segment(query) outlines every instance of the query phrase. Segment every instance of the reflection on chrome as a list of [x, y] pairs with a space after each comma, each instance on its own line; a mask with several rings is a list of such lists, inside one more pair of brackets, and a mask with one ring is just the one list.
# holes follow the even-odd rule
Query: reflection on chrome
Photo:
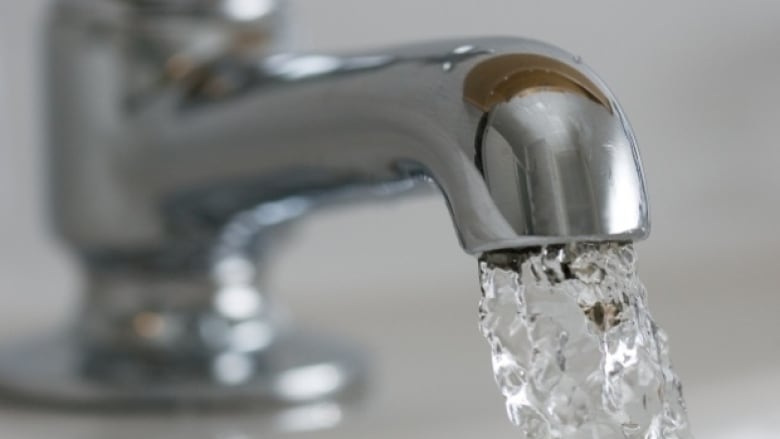
[[312, 404], [294, 408], [282, 412], [275, 418], [275, 424], [279, 430], [290, 433], [311, 431], [330, 428], [334, 427], [340, 423], [343, 417], [342, 409], [338, 404], [331, 402], [321, 402], [323, 403]]
[[339, 70], [342, 65], [341, 60], [337, 58], [328, 56], [296, 56], [283, 54], [272, 56], [265, 62], [265, 67], [270, 73], [290, 81], [294, 81], [329, 73]]
[[275, 332], [270, 323], [256, 320], [252, 320], [235, 324], [229, 334], [229, 346], [232, 351], [250, 353], [256, 351], [260, 351], [270, 346], [274, 338]]
[[317, 79], [322, 76], [339, 73], [343, 74], [353, 71], [357, 72], [386, 66], [395, 62], [397, 58], [386, 56], [372, 56], [340, 57], [325, 55], [310, 55], [278, 54], [267, 57], [262, 64], [265, 73], [276, 80], [291, 81], [300, 81], [310, 79]]
[[267, 15], [275, 8], [274, 0], [226, 0], [223, 7], [225, 14], [229, 17], [239, 21], [251, 21]]
[[213, 275], [216, 281], [222, 285], [239, 285], [251, 283], [254, 279], [255, 273], [255, 267], [251, 260], [238, 256], [224, 257], [214, 264]]
[[274, 385], [277, 392], [284, 397], [291, 401], [308, 400], [315, 399], [327, 395], [331, 393], [342, 385], [344, 378], [342, 371], [336, 366], [328, 364], [300, 368], [287, 371], [278, 377]]
[[478, 48], [472, 45], [461, 45], [463, 46], [456, 47], [452, 52], [453, 54], [460, 55], [472, 53], [474, 51]]
[[253, 286], [237, 285], [228, 285], [217, 291], [214, 300], [215, 309], [222, 315], [230, 319], [237, 320], [246, 319], [258, 314], [262, 311], [263, 305], [263, 297], [257, 293]]
[[213, 361], [212, 370], [214, 376], [217, 381], [226, 385], [240, 385], [250, 379], [255, 371], [255, 363], [253, 359], [245, 354], [234, 352], [226, 352], [217, 356]]

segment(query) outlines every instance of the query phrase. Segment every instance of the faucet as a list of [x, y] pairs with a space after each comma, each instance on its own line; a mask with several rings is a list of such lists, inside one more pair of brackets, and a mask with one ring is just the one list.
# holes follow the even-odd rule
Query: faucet
[[56, 230], [83, 267], [86, 291], [73, 330], [8, 347], [0, 357], [0, 389], [6, 395], [43, 402], [100, 407], [259, 403], [269, 408], [349, 395], [365, 381], [364, 359], [349, 344], [298, 329], [264, 290], [262, 264], [294, 220], [326, 206], [388, 199], [424, 191], [439, 192], [447, 202], [457, 237], [466, 252], [477, 256], [490, 251], [583, 241], [631, 241], [647, 237], [649, 227], [644, 178], [633, 133], [620, 106], [605, 84], [577, 57], [545, 43], [521, 38], [473, 38], [425, 43], [365, 53], [335, 55], [294, 53], [283, 49], [284, 3], [270, 0], [60, 0], [53, 3], [48, 30], [48, 106], [51, 206]]

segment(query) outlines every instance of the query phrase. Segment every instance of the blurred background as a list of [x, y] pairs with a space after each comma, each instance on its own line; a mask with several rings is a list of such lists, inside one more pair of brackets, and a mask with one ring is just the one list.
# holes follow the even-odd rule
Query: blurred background
[[[474, 0], [291, 0], [292, 43], [303, 51], [348, 50], [453, 36], [516, 35], [549, 41], [579, 55], [599, 73], [619, 96], [639, 138], [649, 186], [653, 224], [651, 239], [639, 245], [641, 271], [656, 319], [670, 333], [675, 364], [684, 381], [694, 432], [701, 438], [770, 439], [780, 432], [780, 304], [777, 271], [780, 213], [780, 151], [776, 134], [780, 119], [780, 2], [753, 0], [738, 2], [722, 0], [677, 2]], [[274, 293], [286, 301], [295, 317], [304, 325], [340, 333], [362, 344], [374, 355], [372, 395], [339, 427], [312, 437], [520, 437], [505, 418], [501, 399], [492, 380], [488, 348], [476, 329], [478, 292], [475, 260], [459, 249], [444, 202], [435, 196], [378, 206], [373, 205], [330, 211], [302, 222], [283, 255], [274, 264]], [[78, 270], [48, 228], [43, 177], [42, 41], [46, 0], [26, 0], [22, 2], [0, 2], [0, 262], [0, 332], [5, 340], [63, 325], [76, 307], [80, 282]], [[273, 436], [259, 416], [226, 414], [205, 419], [192, 415], [146, 420], [134, 418], [51, 413], [0, 408], [0, 438], [64, 437], [192, 437], [237, 439]]]

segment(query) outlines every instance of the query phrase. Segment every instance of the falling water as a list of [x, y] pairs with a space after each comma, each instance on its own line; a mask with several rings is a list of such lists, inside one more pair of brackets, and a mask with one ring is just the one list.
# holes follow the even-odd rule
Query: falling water
[[480, 274], [483, 296], [480, 305], [480, 327], [491, 346], [495, 379], [505, 399], [509, 419], [522, 429], [528, 439], [691, 439], [680, 383], [670, 364], [666, 334], [655, 324], [648, 310], [645, 290], [636, 273], [636, 256], [631, 244], [605, 243], [580, 243], [539, 249], [495, 252], [483, 255], [480, 262]]

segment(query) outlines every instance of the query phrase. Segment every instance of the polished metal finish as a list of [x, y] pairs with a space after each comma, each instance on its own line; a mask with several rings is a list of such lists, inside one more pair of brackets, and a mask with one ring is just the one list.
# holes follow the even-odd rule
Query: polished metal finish
[[[144, 369], [150, 364], [171, 369], [206, 370], [217, 359], [236, 354], [256, 365], [266, 361], [294, 331], [264, 294], [259, 262], [290, 221], [322, 206], [408, 194], [419, 188], [437, 187], [448, 203], [457, 236], [466, 252], [475, 254], [498, 249], [580, 241], [644, 239], [650, 229], [642, 171], [633, 134], [615, 98], [597, 76], [573, 56], [548, 44], [516, 38], [445, 41], [353, 55], [293, 54], [281, 50], [281, 10], [276, 2], [257, 0], [62, 0], [56, 4], [50, 27], [50, 104], [53, 210], [58, 231], [84, 262], [90, 286], [79, 330], [81, 343], [66, 344], [86, 364], [108, 361], [110, 370]], [[360, 375], [350, 361], [339, 363], [325, 350], [308, 365], [329, 365], [344, 372], [343, 387]], [[77, 384], [110, 385], [120, 378], [84, 367]], [[136, 401], [141, 392], [88, 392], [95, 400]], [[231, 386], [269, 381], [261, 368], [254, 368]], [[25, 386], [24, 373], [13, 387], [18, 394], [41, 385]], [[20, 370], [0, 363], [0, 377], [18, 375]], [[260, 392], [259, 400], [276, 401], [279, 395]], [[214, 375], [203, 372], [199, 379], [213, 384]], [[214, 400], [222, 401], [226, 393], [213, 391]]]
[[0, 394], [6, 399], [27, 404], [43, 405], [58, 409], [84, 409], [101, 411], [163, 409], [177, 407], [223, 408], [249, 406], [281, 412], [291, 407], [325, 401], [334, 404], [343, 404], [361, 398], [366, 379], [364, 359], [347, 343], [313, 333], [288, 333], [257, 355], [227, 351], [200, 361], [193, 359], [179, 364], [159, 361], [136, 355], [125, 355], [119, 358], [108, 358], [102, 353], [85, 354], [84, 346], [68, 334], [21, 340], [17, 345], [4, 347], [0, 360]]
[[[233, 215], [260, 203], [292, 196], [314, 199], [342, 187], [373, 189], [400, 181], [432, 180], [439, 186], [451, 209], [456, 231], [466, 251], [475, 254], [490, 250], [572, 240], [635, 239], [647, 234], [647, 214], [642, 175], [633, 138], [617, 103], [603, 86], [599, 89], [610, 100], [604, 105], [578, 93], [533, 87], [486, 112], [464, 101], [464, 84], [470, 71], [482, 62], [509, 53], [535, 53], [576, 68], [598, 86], [601, 81], [566, 53], [542, 43], [515, 39], [446, 42], [385, 51], [380, 55], [331, 56], [277, 54], [251, 65], [229, 57], [212, 61], [193, 80], [174, 83], [132, 107], [102, 105], [101, 115], [120, 123], [109, 131], [92, 117], [79, 123], [55, 124], [55, 136], [62, 150], [78, 149], [62, 159], [57, 187], [61, 204], [59, 225], [68, 242], [85, 253], [113, 256], [175, 251], [194, 239], [180, 223], [199, 225], [198, 236], [216, 234]], [[106, 90], [95, 90], [96, 81], [84, 72], [60, 72], [72, 89], [87, 88], [92, 101], [76, 105], [98, 107], [100, 100], [117, 94], [116, 83]], [[505, 150], [506, 165], [517, 171], [506, 179], [484, 165], [501, 149], [500, 142], [509, 144]], [[582, 195], [551, 189], [529, 197], [493, 195], [520, 186], [526, 193], [543, 184], [555, 189], [582, 186]], [[90, 161], [79, 160], [87, 151], [95, 155]], [[130, 102], [142, 100], [139, 96], [124, 96]], [[64, 34], [57, 42], [68, 44]], [[75, 67], [83, 70], [86, 60]]]
[[552, 91], [536, 91], [528, 96], [497, 105], [488, 118], [480, 152], [482, 175], [501, 218], [507, 222], [517, 236], [496, 236], [487, 244], [474, 243], [474, 248], [482, 251], [570, 241], [631, 240], [643, 237], [647, 232], [647, 211], [641, 171], [632, 140], [620, 115], [586, 97]]

